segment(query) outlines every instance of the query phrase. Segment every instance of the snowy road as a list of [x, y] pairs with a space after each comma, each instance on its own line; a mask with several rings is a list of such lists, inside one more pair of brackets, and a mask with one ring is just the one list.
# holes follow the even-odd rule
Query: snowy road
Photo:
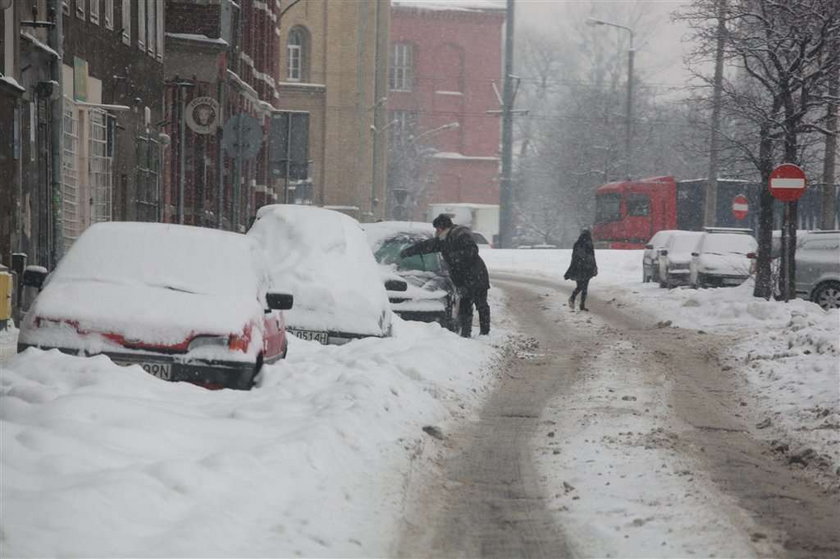
[[436, 479], [422, 479], [422, 489], [414, 488], [414, 507], [408, 512], [398, 556], [498, 557], [621, 556], [628, 557], [719, 556], [836, 557], [840, 552], [837, 495], [823, 490], [751, 433], [737, 385], [719, 351], [732, 343], [720, 335], [660, 326], [650, 316], [624, 314], [618, 305], [592, 298], [592, 314], [572, 312], [564, 305], [570, 284], [496, 274], [494, 284], [507, 290], [508, 309], [524, 337], [517, 352], [510, 357], [502, 382], [481, 410], [480, 420], [448, 438], [446, 457]]

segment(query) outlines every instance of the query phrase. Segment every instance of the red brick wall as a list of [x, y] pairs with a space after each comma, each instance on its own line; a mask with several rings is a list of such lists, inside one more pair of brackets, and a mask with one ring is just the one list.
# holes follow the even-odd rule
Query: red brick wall
[[[465, 156], [482, 158], [499, 156], [501, 122], [498, 116], [488, 115], [486, 111], [499, 109], [499, 104], [493, 89], [493, 82], [501, 92], [504, 11], [467, 12], [456, 10], [431, 10], [394, 6], [391, 15], [391, 43], [404, 42], [413, 45], [414, 65], [414, 83], [412, 92], [389, 91], [389, 110], [405, 110], [418, 112], [417, 134], [457, 121], [460, 128], [447, 130], [428, 136], [424, 141], [442, 152], [456, 152]], [[429, 194], [429, 201], [499, 203], [498, 163], [492, 161], [451, 158], [434, 160], [433, 166], [438, 179]]]

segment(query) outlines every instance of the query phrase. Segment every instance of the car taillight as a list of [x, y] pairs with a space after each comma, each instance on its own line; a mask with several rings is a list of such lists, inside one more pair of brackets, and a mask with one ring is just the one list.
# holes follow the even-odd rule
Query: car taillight
[[232, 350], [247, 352], [250, 345], [251, 337], [251, 326], [247, 325], [241, 334], [233, 334], [229, 336], [228, 347]]
[[189, 342], [188, 351], [192, 351], [202, 347], [229, 347], [229, 336], [196, 336]]

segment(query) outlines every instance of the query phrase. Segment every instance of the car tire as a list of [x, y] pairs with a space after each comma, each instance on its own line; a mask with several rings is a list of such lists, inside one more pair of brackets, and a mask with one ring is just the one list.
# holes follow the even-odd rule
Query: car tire
[[819, 284], [813, 293], [812, 300], [822, 308], [828, 310], [836, 308], [840, 308], [840, 282], [832, 281], [828, 281]]

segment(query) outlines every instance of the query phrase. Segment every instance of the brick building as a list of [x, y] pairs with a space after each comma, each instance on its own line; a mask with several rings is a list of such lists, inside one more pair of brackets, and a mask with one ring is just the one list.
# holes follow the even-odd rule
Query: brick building
[[492, 84], [502, 91], [502, 41], [505, 9], [486, 2], [426, 0], [392, 0], [388, 107], [391, 132], [388, 174], [392, 217], [424, 219], [427, 203], [444, 202], [499, 203], [499, 183], [500, 117], [487, 112], [501, 108]]
[[[268, 133], [279, 99], [276, 80], [278, 69], [280, 3], [249, 0], [232, 1], [170, 0], [167, 4], [165, 87], [166, 129], [171, 141], [166, 162], [167, 187], [164, 192], [162, 220], [244, 231], [257, 206], [278, 201], [279, 184], [269, 168], [269, 150]], [[225, 137], [225, 125], [230, 122], [238, 124]], [[250, 142], [251, 149], [242, 148], [244, 140]]]
[[28, 263], [52, 267], [85, 228], [98, 221], [155, 218], [144, 210], [148, 201], [157, 198], [160, 184], [157, 171], [146, 162], [159, 160], [158, 124], [162, 117], [163, 19], [162, 2], [152, 0], [16, 0], [18, 10], [14, 38], [20, 58], [19, 86], [23, 89], [18, 108], [16, 151], [19, 166], [14, 205], [16, 213], [12, 222], [10, 250], [27, 254]]

